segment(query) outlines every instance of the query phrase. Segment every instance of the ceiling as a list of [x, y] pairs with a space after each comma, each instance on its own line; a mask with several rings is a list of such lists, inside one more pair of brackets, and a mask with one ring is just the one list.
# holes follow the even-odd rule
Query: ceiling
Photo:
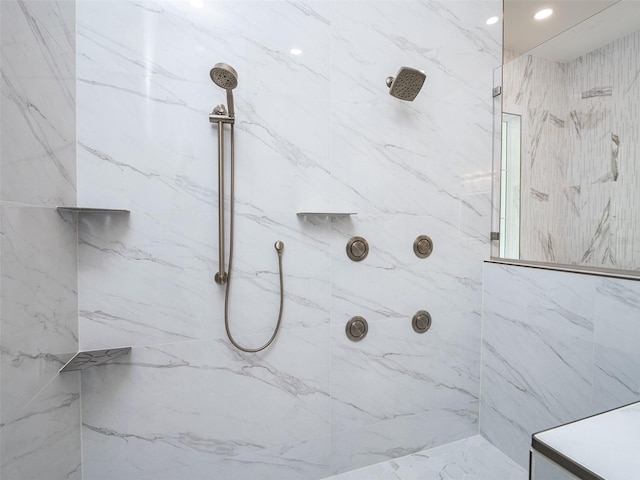
[[[504, 0], [504, 48], [521, 53], [525, 53], [577, 24], [585, 20], [619, 1], [618, 0]], [[533, 19], [534, 14], [544, 8], [553, 8], [554, 14], [545, 20], [539, 21]], [[633, 3], [640, 3], [635, 0]]]
[[640, 30], [640, 0], [622, 0], [564, 32], [543, 43], [529, 52], [533, 55], [565, 63], [574, 59], [584, 54], [595, 50], [615, 40]]

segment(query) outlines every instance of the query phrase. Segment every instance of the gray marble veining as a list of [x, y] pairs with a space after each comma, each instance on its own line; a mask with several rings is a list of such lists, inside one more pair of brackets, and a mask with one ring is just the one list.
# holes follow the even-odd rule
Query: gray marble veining
[[[522, 259], [634, 270], [640, 268], [639, 251], [633, 240], [638, 227], [637, 211], [640, 199], [637, 193], [638, 164], [634, 160], [640, 150], [640, 137], [636, 128], [640, 97], [638, 50], [640, 46], [640, 32], [635, 32], [566, 63], [559, 63], [527, 55], [516, 58], [504, 66], [504, 111], [522, 116], [522, 192], [532, 192], [521, 199], [520, 255]], [[579, 202], [575, 195], [567, 195], [567, 189], [580, 188]], [[543, 192], [546, 196], [543, 205], [535, 192]], [[554, 245], [553, 257], [548, 246], [549, 242]]]
[[75, 119], [75, 40], [74, 35], [75, 11], [73, 2], [60, 1], [34, 2], [18, 0], [2, 3], [0, 41], [2, 46], [1, 121], [3, 136], [0, 149], [2, 160], [0, 164], [1, 178], [0, 182], [1, 200], [42, 206], [74, 205], [76, 200]]
[[527, 465], [531, 433], [575, 420], [637, 400], [640, 390], [640, 354], [637, 347], [640, 343], [640, 324], [637, 313], [640, 300], [640, 283], [636, 281], [504, 265], [485, 264], [484, 289], [483, 351], [480, 430], [491, 442], [523, 466]]

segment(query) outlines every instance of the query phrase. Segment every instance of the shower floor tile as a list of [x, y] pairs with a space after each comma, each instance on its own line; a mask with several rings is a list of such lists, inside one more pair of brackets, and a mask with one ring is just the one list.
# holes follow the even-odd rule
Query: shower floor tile
[[325, 480], [432, 480], [449, 479], [472, 480], [525, 480], [529, 477], [526, 471], [481, 436], [477, 435], [469, 438], [417, 453], [335, 476], [326, 478]]

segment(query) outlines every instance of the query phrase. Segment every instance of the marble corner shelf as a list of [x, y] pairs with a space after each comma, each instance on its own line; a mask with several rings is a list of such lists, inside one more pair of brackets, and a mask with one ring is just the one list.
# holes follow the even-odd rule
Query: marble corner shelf
[[105, 363], [130, 353], [132, 347], [118, 347], [120, 348], [115, 348], [86, 351], [81, 351], [74, 355], [59, 371], [61, 373], [71, 371], [85, 370], [90, 367]]
[[317, 217], [334, 217], [338, 218], [354, 216], [358, 214], [355, 212], [325, 212], [308, 211], [304, 212], [297, 212], [297, 217], [308, 217], [312, 216]]
[[57, 210], [62, 212], [83, 213], [124, 213], [128, 214], [131, 211], [124, 209], [111, 209], [105, 208], [83, 207], [56, 207]]

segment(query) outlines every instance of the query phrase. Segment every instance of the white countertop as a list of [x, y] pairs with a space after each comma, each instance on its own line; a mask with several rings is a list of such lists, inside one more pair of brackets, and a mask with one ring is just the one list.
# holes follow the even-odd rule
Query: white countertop
[[607, 480], [621, 480], [640, 479], [640, 401], [633, 404], [539, 433], [534, 435], [535, 438], [581, 466]]

